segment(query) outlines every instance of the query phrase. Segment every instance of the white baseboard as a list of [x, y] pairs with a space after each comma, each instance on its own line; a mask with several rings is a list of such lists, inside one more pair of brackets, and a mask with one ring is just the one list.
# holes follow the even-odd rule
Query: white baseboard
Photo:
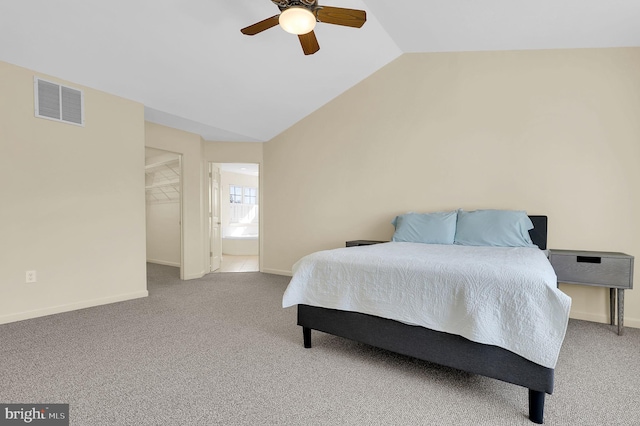
[[624, 319], [623, 326], [625, 327], [640, 328], [640, 319], [633, 318], [629, 318], [625, 317]]
[[[571, 312], [570, 317], [575, 319], [601, 323], [609, 324], [610, 320], [609, 315], [596, 314], [585, 312]], [[623, 324], [625, 327], [640, 328], [640, 319], [632, 318], [625, 316]]]
[[292, 271], [282, 270], [277, 269], [263, 268], [260, 272], [278, 275], [288, 276], [292, 276]]
[[[147, 259], [146, 261], [149, 263], [158, 264], [167, 266], [171, 266], [180, 268], [182, 264], [178, 263], [172, 262], [155, 259]], [[201, 272], [193, 274], [187, 274], [181, 279], [185, 280], [188, 280], [201, 278], [209, 272], [207, 272], [201, 271]]]
[[168, 266], [179, 267], [181, 266], [179, 262], [174, 262], [161, 260], [155, 259], [147, 259], [146, 262], [151, 263], [163, 265]]
[[0, 324], [4, 324], [24, 320], [50, 315], [82, 309], [102, 305], [130, 300], [149, 296], [147, 290], [124, 294], [98, 299], [93, 299], [67, 304], [49, 307], [41, 309], [26, 311], [8, 315], [0, 316]]
[[188, 274], [184, 276], [183, 280], [188, 280], [202, 278], [202, 277], [207, 274], [204, 272], [199, 272], [201, 273], [192, 274]]

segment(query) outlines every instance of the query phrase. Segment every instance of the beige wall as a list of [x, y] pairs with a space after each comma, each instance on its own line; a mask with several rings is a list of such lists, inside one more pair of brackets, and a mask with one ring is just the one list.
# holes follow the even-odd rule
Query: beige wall
[[[394, 231], [389, 221], [397, 214], [409, 211], [490, 208], [524, 209], [533, 214], [549, 215], [549, 247], [556, 248], [620, 251], [640, 256], [639, 207], [640, 149], [640, 48], [537, 51], [405, 54], [264, 145], [262, 255], [263, 271], [286, 274], [300, 257], [317, 250], [340, 247], [349, 239], [389, 239]], [[572, 317], [605, 322], [607, 318], [607, 289], [562, 285], [561, 289], [573, 297]], [[640, 327], [640, 290], [626, 291], [625, 324]]]
[[[144, 112], [141, 104], [5, 63], [0, 61], [0, 273], [0, 323], [8, 322], [97, 305], [146, 296], [144, 172]], [[86, 125], [81, 127], [34, 117], [34, 75], [84, 90]], [[37, 283], [25, 284], [26, 270], [37, 270]]]
[[146, 214], [146, 244], [147, 262], [177, 267], [181, 267], [181, 245], [180, 212], [180, 202], [167, 202], [163, 203], [147, 203]]
[[220, 142], [204, 141], [204, 154], [205, 158], [208, 162], [225, 163], [255, 163], [261, 165], [263, 160], [263, 144], [250, 142]]

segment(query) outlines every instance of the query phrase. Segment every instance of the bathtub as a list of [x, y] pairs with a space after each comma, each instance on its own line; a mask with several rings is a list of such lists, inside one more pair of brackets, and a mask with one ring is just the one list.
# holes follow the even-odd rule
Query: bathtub
[[232, 255], [255, 256], [259, 255], [259, 242], [257, 234], [248, 234], [250, 235], [232, 236], [224, 236], [222, 239], [222, 255]]

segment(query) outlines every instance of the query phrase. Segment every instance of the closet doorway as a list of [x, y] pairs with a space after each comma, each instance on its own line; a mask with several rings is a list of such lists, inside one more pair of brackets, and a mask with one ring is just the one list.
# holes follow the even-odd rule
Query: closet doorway
[[[212, 163], [212, 167], [219, 169], [220, 219], [220, 231], [221, 263], [216, 272], [244, 272], [259, 271], [260, 221], [259, 206], [260, 202], [259, 179], [259, 165], [252, 163]], [[214, 200], [215, 195], [212, 190], [210, 199]], [[212, 231], [212, 244], [214, 236]], [[214, 187], [213, 183], [210, 187]]]
[[183, 259], [182, 240], [182, 156], [176, 153], [148, 147], [145, 150], [145, 181], [146, 203], [146, 242], [147, 262], [176, 267], [180, 268], [180, 278], [183, 279], [182, 270]]

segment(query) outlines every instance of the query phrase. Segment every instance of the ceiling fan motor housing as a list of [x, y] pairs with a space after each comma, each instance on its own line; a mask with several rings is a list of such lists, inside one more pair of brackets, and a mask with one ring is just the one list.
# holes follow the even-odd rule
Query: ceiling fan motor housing
[[314, 9], [317, 5], [317, 0], [272, 0], [272, 2], [278, 6], [282, 10], [295, 6], [304, 7], [310, 9]]

